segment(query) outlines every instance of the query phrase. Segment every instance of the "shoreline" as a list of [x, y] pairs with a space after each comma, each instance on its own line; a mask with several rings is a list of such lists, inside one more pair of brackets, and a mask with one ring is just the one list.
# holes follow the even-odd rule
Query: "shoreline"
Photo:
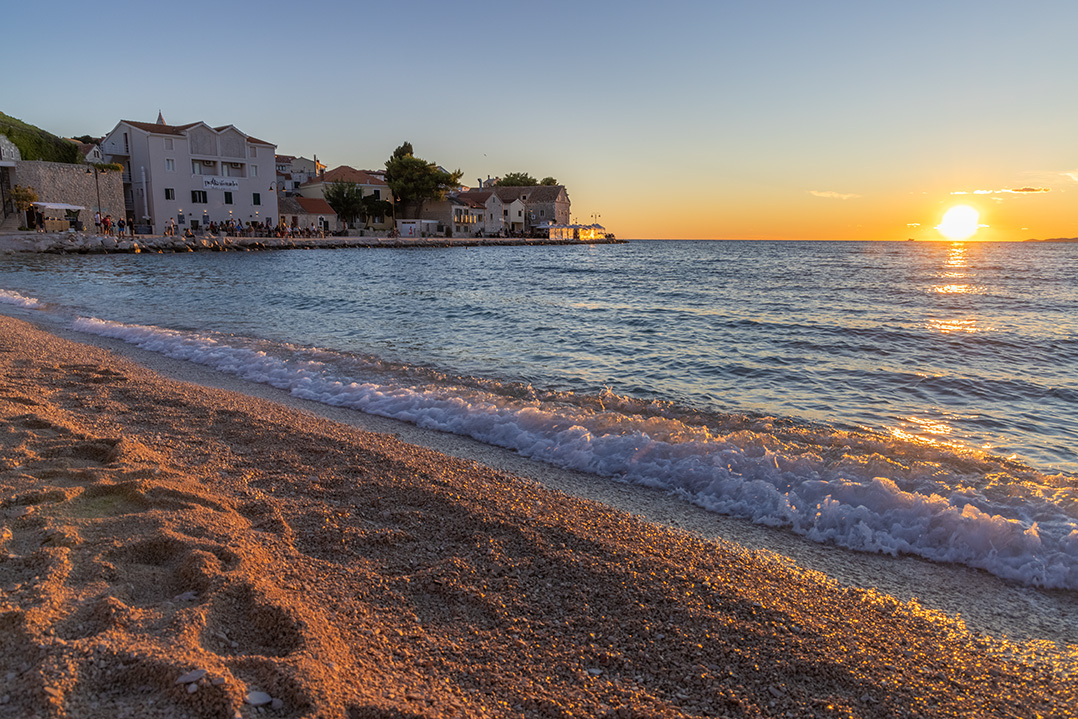
[[[65, 339], [106, 349], [171, 379], [264, 399], [363, 430], [387, 434], [408, 443], [514, 474], [556, 491], [603, 504], [640, 517], [645, 521], [688, 533], [706, 541], [731, 542], [748, 550], [774, 554], [843, 586], [886, 593], [902, 601], [915, 600], [927, 608], [963, 620], [974, 632], [1019, 641], [1052, 641], [1078, 650], [1078, 623], [1066, 619], [1078, 615], [1078, 592], [1025, 586], [973, 567], [936, 562], [913, 555], [896, 556], [859, 552], [813, 541], [784, 528], [775, 528], [712, 512], [664, 491], [553, 466], [471, 438], [423, 428], [405, 422], [295, 397], [283, 390], [224, 374], [199, 364], [171, 358], [113, 338], [87, 334], [61, 326], [38, 327]], [[0, 303], [0, 314], [34, 322], [36, 311]]]
[[[1076, 606], [1071, 595], [1015, 587], [976, 570], [845, 552], [701, 511], [658, 492], [546, 467], [476, 442], [300, 400], [115, 342], [49, 327], [50, 334], [0, 315], [0, 409], [9, 428], [0, 445], [4, 561], [0, 562], [8, 645], [0, 669], [16, 675], [7, 708], [56, 716], [165, 716], [182, 709], [196, 716], [221, 716], [223, 708], [253, 717], [245, 692], [262, 690], [281, 702], [280, 716], [557, 716], [558, 712], [658, 716], [812, 716], [829, 705], [857, 716], [1006, 716], [1019, 705], [1052, 717], [1073, 712], [1077, 641], [1046, 645]], [[970, 631], [944, 613], [990, 600], [1000, 611], [963, 616]], [[1031, 642], [1003, 640], [1009, 613]], [[181, 674], [200, 667], [207, 677], [175, 685]], [[901, 593], [922, 594], [938, 582], [938, 592], [911, 603]], [[33, 318], [33, 312], [4, 307], [6, 315]]]
[[348, 236], [311, 238], [243, 237], [201, 235], [190, 238], [153, 235], [127, 236], [120, 238], [81, 232], [39, 233], [0, 234], [0, 255], [12, 253], [87, 254], [126, 254], [288, 250], [382, 248], [404, 249], [417, 248], [541, 246], [625, 244], [625, 240], [610, 239], [576, 240], [553, 240], [545, 238], [515, 238], [435, 237], [401, 238]]

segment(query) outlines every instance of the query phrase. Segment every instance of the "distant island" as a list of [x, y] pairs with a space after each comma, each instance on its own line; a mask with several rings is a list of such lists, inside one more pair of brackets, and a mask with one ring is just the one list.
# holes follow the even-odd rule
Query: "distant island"
[[1078, 238], [1051, 238], [1047, 239], [1028, 239], [1024, 242], [1078, 242]]

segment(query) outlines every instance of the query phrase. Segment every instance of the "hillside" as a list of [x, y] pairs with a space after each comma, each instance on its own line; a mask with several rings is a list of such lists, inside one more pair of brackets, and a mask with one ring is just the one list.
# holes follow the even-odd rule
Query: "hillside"
[[0, 134], [4, 135], [19, 148], [23, 160], [40, 160], [65, 163], [75, 163], [79, 161], [77, 145], [17, 119], [0, 112]]

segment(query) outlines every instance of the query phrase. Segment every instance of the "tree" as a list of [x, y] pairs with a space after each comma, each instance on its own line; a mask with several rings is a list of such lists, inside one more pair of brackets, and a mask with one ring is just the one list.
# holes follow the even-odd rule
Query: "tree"
[[424, 202], [434, 199], [443, 199], [449, 190], [458, 186], [462, 173], [459, 169], [453, 172], [448, 172], [439, 168], [436, 164], [414, 156], [412, 146], [409, 142], [403, 142], [385, 163], [386, 168], [385, 179], [398, 205], [406, 207], [414, 211], [417, 218], [421, 213]]
[[362, 197], [361, 203], [360, 218], [363, 220], [365, 227], [368, 226], [373, 218], [380, 217], [391, 216], [393, 211], [393, 205], [389, 201], [376, 198], [373, 194]]
[[17, 211], [24, 213], [31, 207], [33, 203], [38, 201], [39, 196], [35, 189], [31, 187], [24, 187], [16, 184], [10, 191], [10, 195], [15, 204]]
[[542, 179], [539, 184], [542, 186], [557, 186], [558, 184], [557, 180], [553, 177], [549, 176]]
[[348, 181], [330, 182], [324, 189], [324, 198], [337, 214], [340, 219], [347, 224], [352, 223], [362, 214], [363, 208], [361, 190], [357, 183]]
[[526, 187], [535, 186], [539, 184], [535, 178], [524, 172], [512, 172], [507, 174], [498, 180], [498, 186], [513, 187]]

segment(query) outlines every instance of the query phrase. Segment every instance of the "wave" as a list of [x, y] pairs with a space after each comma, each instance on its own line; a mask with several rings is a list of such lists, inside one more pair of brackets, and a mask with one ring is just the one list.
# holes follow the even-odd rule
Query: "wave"
[[0, 303], [16, 305], [26, 308], [35, 309], [43, 308], [43, 304], [38, 300], [34, 298], [26, 296], [14, 291], [0, 289]]
[[980, 568], [1012, 581], [1050, 588], [1078, 589], [1078, 487], [1067, 475], [1046, 475], [1019, 463], [970, 450], [791, 419], [704, 413], [667, 403], [620, 397], [610, 392], [597, 395], [539, 391], [527, 385], [501, 383], [490, 379], [453, 377], [434, 370], [386, 363], [378, 359], [214, 334], [187, 332], [80, 317], [73, 325], [79, 331], [120, 339], [146, 349], [288, 391], [297, 397], [413, 423], [421, 427], [464, 435], [561, 467], [670, 491], [706, 509], [793, 531], [814, 540], [860, 551], [913, 555]]

